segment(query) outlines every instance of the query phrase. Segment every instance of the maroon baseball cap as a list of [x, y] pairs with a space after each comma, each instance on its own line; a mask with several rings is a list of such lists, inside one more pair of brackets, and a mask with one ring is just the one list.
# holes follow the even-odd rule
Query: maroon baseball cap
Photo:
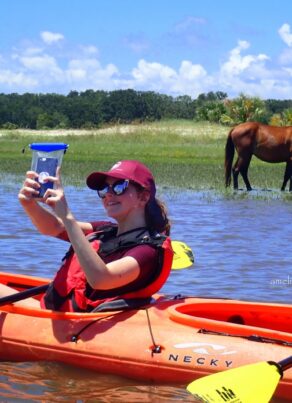
[[124, 160], [116, 163], [109, 171], [103, 172], [94, 172], [90, 174], [87, 178], [86, 182], [88, 187], [94, 190], [96, 190], [103, 186], [107, 177], [110, 177], [120, 179], [128, 179], [140, 185], [151, 193], [151, 198], [155, 197], [156, 191], [155, 181], [151, 172], [145, 165], [138, 161], [134, 160]]

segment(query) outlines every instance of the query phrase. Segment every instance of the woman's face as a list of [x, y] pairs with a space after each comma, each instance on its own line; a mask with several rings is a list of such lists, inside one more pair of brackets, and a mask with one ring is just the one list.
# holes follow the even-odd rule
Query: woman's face
[[[145, 205], [149, 199], [149, 195], [147, 191], [138, 191], [137, 187], [133, 183], [129, 182], [128, 186], [124, 193], [120, 195], [116, 195], [110, 187], [109, 191], [105, 195], [105, 196], [102, 200], [103, 204], [108, 216], [113, 218], [117, 220], [124, 220], [128, 217], [134, 214], [144, 214]], [[105, 184], [108, 185], [112, 185], [116, 183], [118, 179], [107, 177]]]

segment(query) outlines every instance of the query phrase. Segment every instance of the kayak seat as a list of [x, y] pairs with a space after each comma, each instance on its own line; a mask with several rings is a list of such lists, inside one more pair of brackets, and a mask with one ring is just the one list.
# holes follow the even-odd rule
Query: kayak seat
[[103, 303], [98, 306], [91, 311], [92, 313], [97, 312], [115, 311], [124, 310], [139, 309], [144, 307], [155, 302], [155, 299], [151, 297], [147, 297], [149, 298], [129, 299], [119, 299]]

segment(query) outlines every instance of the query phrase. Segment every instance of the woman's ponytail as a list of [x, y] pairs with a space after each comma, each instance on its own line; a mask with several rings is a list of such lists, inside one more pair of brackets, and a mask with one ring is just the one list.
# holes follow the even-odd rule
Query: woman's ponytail
[[167, 210], [165, 204], [156, 198], [149, 200], [145, 207], [145, 218], [147, 227], [151, 230], [168, 235], [170, 234], [171, 225], [167, 215]]

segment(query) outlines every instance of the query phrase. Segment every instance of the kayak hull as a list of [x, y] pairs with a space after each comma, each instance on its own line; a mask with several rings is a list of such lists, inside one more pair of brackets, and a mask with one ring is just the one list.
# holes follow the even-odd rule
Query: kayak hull
[[[190, 297], [169, 297], [157, 295], [152, 303], [140, 309], [85, 314], [81, 313], [59, 313], [48, 310], [25, 308], [10, 305], [0, 306], [0, 359], [12, 361], [56, 361], [105, 373], [109, 373], [146, 381], [172, 383], [185, 385], [197, 378], [213, 373], [261, 361], [279, 361], [291, 355], [292, 349], [292, 305], [269, 304], [220, 299], [214, 299]], [[46, 284], [49, 280], [35, 277], [0, 273], [0, 282], [13, 286], [18, 290]], [[286, 370], [276, 392], [276, 396], [289, 399], [292, 395], [292, 369]]]

